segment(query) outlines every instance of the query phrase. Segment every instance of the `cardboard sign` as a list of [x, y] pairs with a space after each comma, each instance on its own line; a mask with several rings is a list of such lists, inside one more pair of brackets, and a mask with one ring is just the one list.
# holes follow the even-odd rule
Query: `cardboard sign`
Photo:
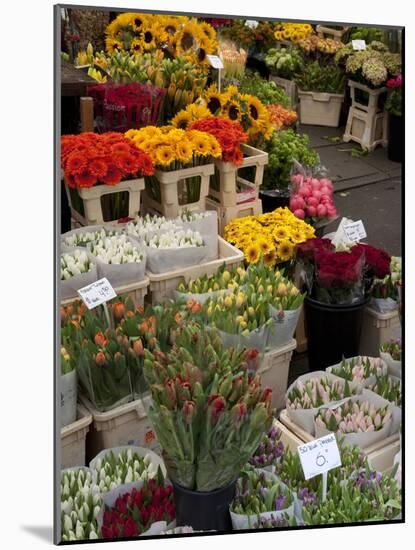
[[112, 286], [106, 278], [103, 278], [89, 285], [78, 290], [78, 293], [87, 307], [88, 309], [92, 309], [116, 297], [117, 295]]
[[304, 474], [306, 480], [325, 473], [334, 468], [341, 466], [341, 459], [335, 435], [331, 433], [327, 435], [300, 446], [298, 448], [300, 459]]
[[222, 60], [218, 56], [214, 55], [207, 55], [208, 60], [211, 66], [216, 69], [223, 69], [224, 67]]
[[352, 46], [354, 50], [361, 51], [366, 49], [366, 45], [365, 40], [357, 39], [353, 40], [352, 41]]
[[357, 222], [348, 223], [343, 225], [343, 230], [347, 239], [350, 243], [359, 242], [367, 236], [362, 220], [355, 221]]

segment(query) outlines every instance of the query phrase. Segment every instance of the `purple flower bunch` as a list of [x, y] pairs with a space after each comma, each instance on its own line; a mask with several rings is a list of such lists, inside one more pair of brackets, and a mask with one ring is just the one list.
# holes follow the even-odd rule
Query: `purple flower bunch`
[[281, 430], [276, 427], [272, 427], [269, 433], [265, 435], [254, 455], [250, 460], [249, 463], [257, 468], [261, 468], [272, 465], [281, 458], [284, 452], [284, 443], [280, 440], [281, 434]]

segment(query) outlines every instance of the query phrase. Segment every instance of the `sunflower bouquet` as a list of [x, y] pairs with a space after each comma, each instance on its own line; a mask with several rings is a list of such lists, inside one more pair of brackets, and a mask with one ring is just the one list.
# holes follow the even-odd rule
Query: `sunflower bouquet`
[[288, 208], [278, 208], [273, 212], [260, 215], [234, 219], [225, 228], [225, 239], [244, 252], [246, 263], [251, 264], [257, 264], [262, 256], [265, 266], [271, 267], [278, 263], [289, 261], [294, 256], [297, 245], [314, 236], [314, 229], [308, 224], [300, 220], [290, 212]]
[[212, 26], [205, 22], [200, 22], [195, 18], [190, 18], [182, 16], [166, 16], [159, 14], [129, 13], [121, 13], [108, 26], [106, 30], [106, 47], [108, 52], [119, 51], [127, 51], [136, 55], [163, 48], [170, 57], [185, 57], [189, 60], [200, 64], [207, 63], [207, 55], [215, 52], [217, 47], [216, 32]]
[[310, 24], [290, 23], [284, 23], [277, 25], [274, 35], [277, 41], [289, 41], [295, 43], [297, 43], [305, 39], [313, 33], [313, 28]]
[[201, 99], [200, 103], [208, 108], [212, 115], [220, 116], [228, 119], [232, 121], [239, 121], [245, 132], [247, 132], [250, 144], [257, 144], [265, 140], [269, 139], [272, 134], [273, 129], [270, 121], [269, 114], [265, 106], [258, 98], [253, 95], [240, 93], [237, 87], [232, 85], [227, 87], [224, 92], [220, 93], [214, 83], [206, 92]]

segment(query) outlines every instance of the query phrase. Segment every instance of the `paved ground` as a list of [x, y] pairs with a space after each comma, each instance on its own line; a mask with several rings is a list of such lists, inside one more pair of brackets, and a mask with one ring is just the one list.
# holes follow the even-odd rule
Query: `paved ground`
[[[332, 140], [343, 135], [343, 128], [328, 128], [313, 126], [301, 126], [300, 131], [306, 132], [310, 137], [310, 145], [318, 150], [322, 163], [328, 168], [334, 184], [336, 205], [340, 215], [346, 216], [354, 220], [362, 219], [368, 236], [367, 241], [376, 246], [383, 248], [393, 255], [402, 255], [402, 214], [403, 208], [402, 185], [402, 168], [400, 164], [388, 160], [386, 149], [378, 148], [374, 151], [358, 158], [352, 157], [349, 151], [354, 148], [359, 149], [358, 144], [337, 142]], [[299, 354], [295, 353], [290, 365], [289, 384], [300, 375], [308, 371], [307, 353]], [[337, 229], [338, 221], [327, 227], [327, 232]]]

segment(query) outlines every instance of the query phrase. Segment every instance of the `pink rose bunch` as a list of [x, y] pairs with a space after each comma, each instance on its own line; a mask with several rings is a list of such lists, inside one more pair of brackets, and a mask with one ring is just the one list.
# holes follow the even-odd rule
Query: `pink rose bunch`
[[321, 178], [317, 178], [300, 174], [292, 174], [291, 181], [293, 185], [293, 192], [290, 197], [290, 209], [295, 216], [310, 223], [326, 219], [332, 219], [338, 214], [334, 203], [333, 194], [333, 185], [331, 180], [325, 177]]
[[401, 88], [403, 83], [402, 75], [400, 74], [394, 78], [389, 79], [386, 84], [388, 88], [392, 89], [395, 88]]

